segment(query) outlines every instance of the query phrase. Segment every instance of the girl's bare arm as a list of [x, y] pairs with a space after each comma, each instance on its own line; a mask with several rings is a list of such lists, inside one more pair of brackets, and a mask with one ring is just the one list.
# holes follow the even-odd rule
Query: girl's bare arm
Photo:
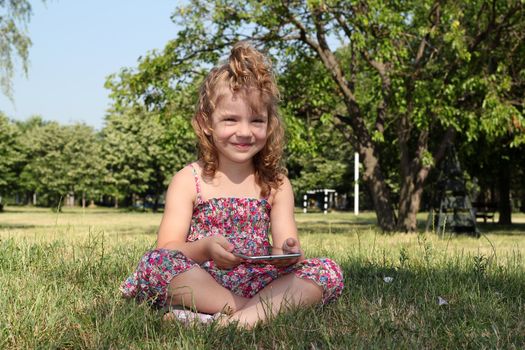
[[293, 251], [302, 253], [300, 246], [294, 215], [294, 197], [291, 184], [287, 177], [284, 177], [283, 182], [279, 188], [279, 189], [274, 192], [272, 200], [271, 221], [272, 245], [279, 248], [286, 248], [286, 246], [290, 246], [290, 239], [295, 240], [295, 245], [290, 249]]
[[162, 248], [179, 251], [189, 258], [198, 263], [202, 263], [213, 258], [220, 267], [231, 267], [239, 263], [239, 259], [231, 253], [233, 246], [222, 236], [207, 237], [194, 242], [186, 242], [187, 235], [189, 230], [196, 195], [195, 182], [191, 167], [185, 167], [174, 176], [168, 188], [166, 196], [165, 211], [159, 228], [157, 240], [157, 248]]

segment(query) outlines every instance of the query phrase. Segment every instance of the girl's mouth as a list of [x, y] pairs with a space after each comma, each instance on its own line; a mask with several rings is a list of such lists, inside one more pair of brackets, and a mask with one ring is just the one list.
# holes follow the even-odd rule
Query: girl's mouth
[[251, 144], [249, 143], [235, 143], [233, 144], [235, 148], [242, 149], [247, 149], [251, 147]]

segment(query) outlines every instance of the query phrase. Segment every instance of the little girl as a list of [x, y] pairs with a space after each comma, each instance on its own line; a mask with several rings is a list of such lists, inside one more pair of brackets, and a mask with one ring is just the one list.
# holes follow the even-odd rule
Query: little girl
[[[244, 327], [251, 327], [287, 308], [302, 305], [325, 303], [338, 297], [343, 289], [342, 271], [334, 261], [326, 258], [305, 259], [300, 248], [294, 216], [294, 200], [291, 185], [281, 164], [284, 132], [282, 122], [277, 110], [278, 92], [269, 62], [262, 54], [246, 43], [240, 42], [232, 48], [228, 62], [223, 65], [213, 68], [201, 86], [197, 108], [192, 123], [199, 142], [199, 159], [181, 170], [173, 177], [167, 192], [165, 210], [158, 233], [156, 249], [145, 254], [134, 273], [122, 284], [121, 291], [125, 297], [145, 300], [157, 307], [171, 307], [165, 318], [206, 322], [212, 319], [211, 314], [228, 315], [219, 318], [222, 323], [235, 322]], [[251, 263], [238, 257], [234, 253], [250, 255], [265, 254], [270, 246], [301, 253], [301, 257], [266, 263]], [[190, 308], [198, 312], [181, 310], [180, 306]]]

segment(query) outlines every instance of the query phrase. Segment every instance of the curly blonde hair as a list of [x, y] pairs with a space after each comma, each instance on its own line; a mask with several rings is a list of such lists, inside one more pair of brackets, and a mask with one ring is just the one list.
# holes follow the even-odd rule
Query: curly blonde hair
[[192, 119], [192, 125], [198, 138], [199, 148], [199, 158], [203, 163], [203, 178], [213, 178], [218, 167], [218, 152], [208, 131], [211, 127], [212, 116], [221, 97], [221, 92], [227, 86], [233, 95], [254, 90], [259, 92], [260, 101], [256, 101], [260, 107], [261, 103], [267, 109], [268, 119], [267, 141], [263, 149], [254, 156], [253, 160], [257, 182], [261, 189], [261, 196], [268, 197], [272, 188], [277, 189], [281, 183], [286, 171], [282, 164], [282, 159], [284, 140], [284, 127], [277, 108], [279, 97], [277, 85], [272, 72], [271, 64], [265, 56], [246, 42], [239, 42], [233, 46], [227, 62], [212, 69], [201, 85], [195, 114]]

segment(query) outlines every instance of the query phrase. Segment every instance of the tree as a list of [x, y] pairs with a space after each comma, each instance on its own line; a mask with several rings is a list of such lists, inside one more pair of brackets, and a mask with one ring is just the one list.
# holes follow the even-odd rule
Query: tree
[[17, 134], [17, 130], [13, 122], [12, 124], [7, 117], [0, 113], [0, 213], [3, 209], [2, 195], [14, 193], [13, 192], [16, 187], [17, 177], [17, 172], [23, 158], [20, 145], [18, 142]]
[[[194, 159], [197, 153], [197, 144], [190, 121], [194, 111], [198, 87], [203, 76], [202, 72], [197, 72], [192, 80], [181, 86], [172, 82], [171, 69], [158, 67], [165, 65], [171, 66], [171, 62], [152, 60], [147, 56], [141, 60], [138, 69], [123, 68], [118, 74], [109, 76], [105, 85], [110, 91], [110, 96], [113, 100], [113, 109], [107, 118], [107, 124], [103, 131], [105, 147], [106, 162], [110, 175], [106, 182], [110, 191], [116, 197], [125, 197], [133, 194], [154, 197], [154, 207], [166, 189], [173, 174]], [[144, 87], [142, 79], [136, 79], [137, 73], [152, 76], [146, 81], [155, 81], [154, 85], [148, 85], [148, 93], [140, 98], [135, 98]], [[159, 71], [163, 76], [154, 76]]]
[[32, 13], [31, 3], [26, 0], [1, 0], [0, 7], [1, 12], [0, 17], [0, 87], [2, 91], [7, 97], [12, 98], [12, 86], [11, 82], [14, 70], [13, 55], [16, 52], [21, 61], [24, 72], [27, 74], [29, 48], [32, 42], [26, 32], [25, 28], [30, 19]]
[[137, 108], [125, 108], [118, 112], [113, 112], [106, 118], [106, 126], [103, 130], [103, 152], [107, 169], [107, 175], [105, 182], [108, 190], [115, 198], [119, 198], [137, 195], [144, 200], [146, 196], [151, 196], [154, 201], [154, 210], [156, 210], [160, 197], [165, 191], [173, 173], [189, 162], [193, 156], [193, 138], [188, 139], [188, 133], [190, 126], [188, 122], [176, 116], [161, 123], [160, 116]]
[[40, 118], [36, 117], [27, 121], [19, 123], [20, 135], [20, 142], [23, 146], [25, 157], [24, 163], [19, 176], [19, 186], [30, 194], [39, 193], [39, 203], [56, 207], [60, 207], [62, 200], [68, 194], [81, 196], [85, 199], [85, 194], [92, 196], [100, 192], [103, 174], [103, 165], [100, 152], [100, 142], [93, 128], [82, 124], [62, 126], [55, 122], [43, 122]]
[[18, 131], [18, 142], [21, 148], [21, 152], [23, 156], [23, 160], [18, 175], [18, 179], [16, 189], [15, 189], [17, 193], [24, 192], [26, 203], [33, 203], [36, 196], [36, 190], [39, 180], [31, 170], [31, 166], [27, 166], [32, 160], [38, 158], [40, 152], [36, 146], [32, 141], [32, 134], [38, 134], [37, 129], [42, 127], [46, 124], [40, 116], [33, 116], [25, 121], [17, 121], [16, 124]]
[[65, 130], [67, 141], [61, 154], [66, 165], [67, 172], [65, 174], [68, 184], [69, 193], [81, 197], [83, 207], [85, 207], [87, 198], [93, 200], [101, 194], [105, 170], [102, 154], [102, 141], [100, 135], [94, 131], [92, 127], [82, 124], [75, 124], [70, 126], [66, 126]]
[[[503, 17], [498, 18], [494, 16], [489, 22], [493, 29], [493, 33], [490, 38], [479, 44], [480, 48], [473, 63], [469, 84], [476, 85], [476, 90], [483, 92], [483, 100], [475, 114], [480, 117], [480, 128], [486, 132], [476, 137], [467, 134], [468, 140], [466, 161], [472, 173], [479, 177], [479, 184], [481, 192], [481, 200], [498, 202], [499, 224], [510, 224], [512, 209], [511, 197], [522, 198], [522, 176], [525, 165], [523, 158], [525, 147], [525, 124], [523, 118], [524, 108], [523, 91], [525, 91], [525, 52], [523, 22], [507, 13], [508, 21]], [[494, 2], [493, 7], [501, 7], [502, 4]], [[515, 2], [508, 3], [517, 6]]]
[[[512, 82], [515, 77], [509, 70], [506, 61], [497, 62], [495, 71], [493, 61], [486, 59], [494, 49], [517, 56], [523, 52], [524, 6], [520, 1], [497, 2], [475, 1], [448, 3], [437, 1], [339, 1], [335, 0], [299, 1], [211, 1], [194, 0], [179, 7], [172, 19], [183, 28], [175, 39], [168, 43], [163, 53], [153, 53], [144, 59], [130, 81], [128, 97], [162, 109], [163, 102], [180, 86], [185, 84], [199, 66], [214, 64], [232, 43], [241, 39], [250, 39], [284, 62], [303, 53], [312, 54], [322, 64], [337, 90], [338, 104], [344, 106], [344, 111], [334, 111], [332, 117], [335, 123], [346, 129], [348, 140], [360, 154], [364, 167], [364, 180], [373, 199], [379, 225], [384, 230], [414, 231], [424, 185], [430, 171], [443, 156], [448, 145], [461, 133], [468, 140], [476, 139], [479, 135], [494, 133], [503, 125], [511, 125], [510, 117], [523, 124], [523, 111], [509, 100], [501, 81]], [[388, 166], [391, 162], [392, 147], [396, 149], [399, 192], [394, 195], [388, 181]], [[340, 47], [335, 49], [334, 38], [340, 38]]]

